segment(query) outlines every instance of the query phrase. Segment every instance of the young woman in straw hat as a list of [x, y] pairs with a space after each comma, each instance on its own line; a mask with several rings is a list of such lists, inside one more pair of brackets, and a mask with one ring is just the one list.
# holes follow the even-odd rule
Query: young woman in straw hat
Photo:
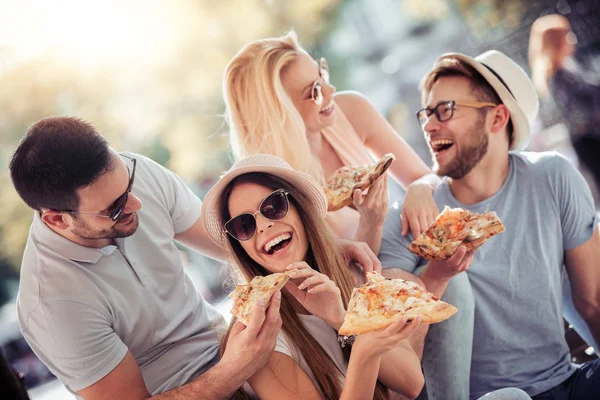
[[[439, 211], [432, 197], [433, 187], [440, 181], [377, 110], [361, 94], [354, 92], [336, 93], [336, 88], [329, 83], [329, 73], [325, 59], [316, 61], [300, 46], [295, 34], [291, 32], [285, 36], [258, 40], [247, 44], [229, 63], [225, 72], [223, 89], [226, 106], [226, 117], [230, 127], [230, 137], [234, 154], [238, 157], [261, 153], [273, 154], [285, 160], [296, 170], [310, 173], [321, 183], [343, 165], [364, 165], [372, 162], [370, 156], [377, 159], [390, 152], [396, 155], [396, 162], [390, 167], [391, 176], [408, 190], [402, 212], [404, 235], [411, 231], [415, 237], [432, 224]], [[383, 225], [388, 209], [388, 194], [385, 179], [380, 179], [366, 196], [359, 191], [354, 194], [354, 208], [348, 207], [327, 214], [327, 222], [339, 237], [367, 242], [376, 255], [379, 250]]]
[[[241, 160], [211, 189], [204, 200], [202, 213], [209, 235], [215, 243], [228, 250], [244, 281], [249, 281], [255, 276], [285, 271], [290, 268], [298, 268], [282, 291], [281, 307], [282, 327], [275, 350], [268, 363], [249, 380], [250, 390], [237, 392], [240, 398], [256, 395], [262, 399], [313, 399], [388, 398], [388, 388], [411, 398], [417, 397], [424, 383], [419, 360], [406, 339], [420, 324], [420, 317], [409, 323], [403, 318], [384, 330], [358, 336], [352, 346], [340, 347], [336, 330], [341, 326], [352, 289], [352, 280], [345, 261], [333, 241], [333, 234], [325, 222], [327, 202], [319, 186], [310, 175], [295, 171], [281, 159], [270, 155], [256, 155]], [[229, 330], [243, 329], [243, 324], [234, 320]]]

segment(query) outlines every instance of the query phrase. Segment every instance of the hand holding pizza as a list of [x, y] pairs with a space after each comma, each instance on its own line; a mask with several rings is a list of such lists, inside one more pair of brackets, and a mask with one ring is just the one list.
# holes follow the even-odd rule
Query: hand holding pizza
[[433, 224], [439, 212], [437, 205], [433, 197], [432, 189], [430, 185], [416, 182], [408, 186], [401, 215], [402, 221], [402, 236], [406, 235], [410, 231], [415, 239], [429, 227]]
[[281, 293], [278, 290], [271, 299], [270, 304], [267, 309], [263, 300], [259, 300], [254, 308], [248, 325], [238, 321], [232, 328], [229, 334], [225, 351], [219, 363], [227, 366], [236, 371], [243, 371], [249, 378], [268, 361], [275, 347], [277, 336], [281, 328], [282, 323], [280, 312]]
[[387, 352], [397, 347], [400, 341], [408, 338], [420, 325], [422, 320], [421, 315], [409, 321], [406, 315], [393, 323], [386, 328], [381, 330], [358, 335], [353, 345], [353, 353], [358, 352], [377, 357], [381, 357]]
[[360, 224], [359, 229], [362, 227], [366, 227], [370, 229], [383, 226], [388, 210], [388, 198], [387, 177], [384, 175], [377, 179], [373, 185], [368, 188], [368, 191], [365, 195], [362, 190], [356, 189], [353, 194], [353, 203], [360, 215]]
[[476, 249], [471, 250], [467, 250], [466, 246], [462, 245], [458, 249], [455, 254], [446, 260], [436, 261], [430, 261], [427, 270], [427, 275], [431, 278], [443, 280], [448, 280], [462, 272], [468, 269], [472, 262]]
[[346, 312], [342, 301], [340, 289], [337, 286], [329, 277], [313, 269], [305, 262], [297, 262], [288, 266], [287, 269], [298, 269], [289, 275], [292, 280], [297, 282], [303, 280], [299, 285], [291, 281], [287, 283], [285, 287], [292, 296], [296, 298], [301, 305], [309, 312], [325, 321], [336, 330], [341, 326]]
[[343, 254], [348, 265], [353, 261], [360, 264], [365, 274], [366, 273], [373, 271], [380, 273], [382, 272], [382, 265], [367, 243], [363, 242], [359, 242], [351, 240], [338, 238], [336, 241], [339, 249]]

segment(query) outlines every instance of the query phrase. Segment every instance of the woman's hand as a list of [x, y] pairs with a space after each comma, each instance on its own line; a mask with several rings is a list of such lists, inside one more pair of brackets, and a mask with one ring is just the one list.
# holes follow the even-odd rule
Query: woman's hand
[[292, 296], [296, 298], [303, 307], [312, 314], [322, 319], [335, 329], [338, 330], [342, 325], [346, 312], [342, 301], [340, 289], [337, 286], [329, 277], [313, 269], [305, 262], [297, 262], [289, 265], [286, 269], [299, 269], [290, 275], [291, 280], [287, 283], [285, 287]]
[[419, 327], [422, 320], [421, 316], [416, 317], [412, 321], [408, 322], [408, 317], [404, 316], [386, 328], [379, 331], [358, 335], [352, 347], [352, 354], [356, 352], [367, 357], [381, 357], [387, 352], [397, 347], [400, 342], [409, 336]]
[[387, 177], [385, 174], [376, 180], [374, 184], [369, 187], [367, 194], [363, 194], [361, 190], [355, 190], [353, 196], [353, 203], [360, 215], [361, 220], [360, 223], [370, 227], [376, 227], [381, 228], [387, 215], [389, 199], [388, 200]]
[[431, 185], [416, 181], [408, 186], [406, 195], [401, 215], [402, 221], [402, 235], [406, 235], [410, 231], [415, 239], [430, 226], [434, 223], [435, 219], [440, 212], [433, 197], [433, 190]]

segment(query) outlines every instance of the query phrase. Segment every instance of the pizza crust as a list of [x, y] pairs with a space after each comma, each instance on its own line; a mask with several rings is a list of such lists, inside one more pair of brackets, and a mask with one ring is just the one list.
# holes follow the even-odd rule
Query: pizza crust
[[290, 274], [297, 270], [295, 269], [279, 273], [275, 273], [264, 276], [255, 276], [252, 281], [246, 284], [239, 284], [229, 296], [233, 301], [233, 305], [230, 313], [247, 326], [249, 323], [255, 307], [259, 299], [263, 299], [265, 305], [268, 305], [271, 298], [275, 293], [283, 288], [290, 278]]
[[328, 211], [336, 211], [352, 203], [354, 191], [358, 189], [365, 190], [374, 184], [375, 181], [384, 174], [396, 158], [392, 153], [386, 155], [374, 165], [354, 166], [345, 166], [339, 169], [332, 175], [323, 188], [328, 201]]

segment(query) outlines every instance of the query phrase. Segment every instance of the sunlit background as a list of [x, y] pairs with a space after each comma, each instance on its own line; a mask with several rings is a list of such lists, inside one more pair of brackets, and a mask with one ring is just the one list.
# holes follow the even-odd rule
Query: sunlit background
[[[55, 115], [79, 116], [93, 123], [109, 140], [114, 149], [139, 152], [174, 170], [202, 197], [218, 176], [231, 165], [221, 90], [222, 73], [228, 60], [249, 40], [283, 34], [293, 27], [304, 45], [315, 57], [327, 56], [334, 84], [339, 90], [354, 89], [364, 93], [429, 164], [430, 160], [413, 114], [419, 106], [417, 83], [439, 55], [452, 50], [474, 55], [493, 48], [503, 51], [528, 70], [526, 55], [530, 25], [539, 16], [553, 12], [566, 15], [579, 39], [577, 56], [593, 66], [599, 67], [600, 13], [595, 0], [289, 0], [178, 0], [172, 1], [0, 0], [0, 278], [0, 304], [7, 303], [0, 313], [0, 343], [30, 374], [25, 380], [30, 387], [52, 379], [23, 349], [13, 311], [19, 266], [32, 214], [16, 195], [8, 176], [8, 161], [19, 140], [31, 124], [44, 117]], [[577, 163], [553, 103], [543, 103], [531, 148], [535, 150], [558, 149]], [[182, 249], [190, 274], [207, 299], [217, 303], [223, 296], [219, 265]], [[403, 196], [399, 188], [393, 189], [394, 200]]]

